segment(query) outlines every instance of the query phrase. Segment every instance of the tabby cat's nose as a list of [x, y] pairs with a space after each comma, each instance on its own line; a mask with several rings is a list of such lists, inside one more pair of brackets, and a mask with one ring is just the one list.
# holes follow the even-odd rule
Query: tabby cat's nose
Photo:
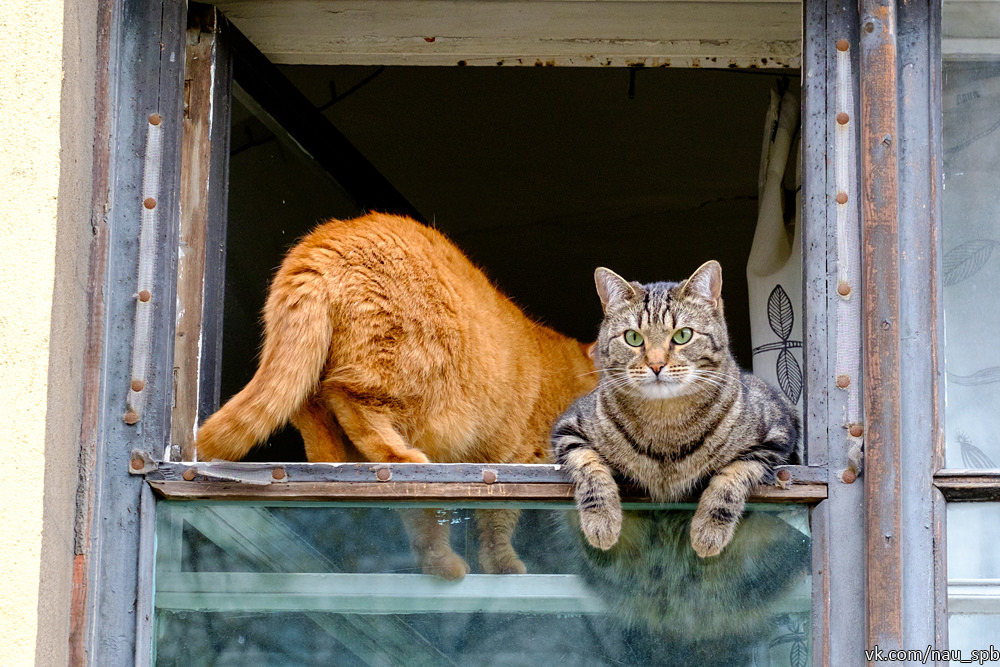
[[649, 363], [648, 365], [651, 370], [653, 370], [654, 374], [658, 375], [662, 369], [665, 365], [665, 363], [659, 362]]

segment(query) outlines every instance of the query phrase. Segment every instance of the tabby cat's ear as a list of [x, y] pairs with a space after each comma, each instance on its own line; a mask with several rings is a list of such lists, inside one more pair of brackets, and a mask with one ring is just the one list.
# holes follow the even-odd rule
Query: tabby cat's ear
[[600, 297], [604, 311], [608, 311], [609, 305], [619, 301], [631, 301], [638, 297], [638, 292], [634, 286], [611, 270], [600, 266], [595, 272], [595, 281], [598, 293]]
[[686, 282], [682, 291], [683, 296], [690, 297], [706, 301], [714, 307], [718, 306], [721, 294], [722, 282], [721, 266], [716, 260], [710, 260], [697, 269]]

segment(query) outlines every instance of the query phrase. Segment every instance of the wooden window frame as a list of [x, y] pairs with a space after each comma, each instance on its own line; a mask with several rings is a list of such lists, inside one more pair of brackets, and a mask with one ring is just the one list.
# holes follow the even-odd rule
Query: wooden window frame
[[[947, 647], [944, 527], [946, 500], [994, 500], [1000, 497], [1000, 475], [944, 470], [938, 337], [942, 329], [938, 299], [940, 259], [940, 5], [929, 2], [902, 3], [805, 0], [802, 54], [806, 396], [808, 467], [790, 467], [790, 489], [766, 489], [760, 499], [816, 503], [812, 511], [813, 560], [813, 665], [861, 664], [866, 648]], [[148, 664], [151, 635], [154, 524], [157, 497], [242, 498], [379, 498], [567, 500], [569, 483], [556, 466], [263, 464], [184, 463], [172, 460], [171, 410], [175, 397], [173, 361], [178, 243], [181, 236], [182, 161], [185, 115], [186, 3], [176, 0], [100, 0], [97, 138], [86, 375], [95, 391], [86, 398], [82, 433], [81, 486], [76, 548], [77, 566], [71, 640], [75, 664]], [[809, 259], [834, 255], [833, 121], [836, 43], [847, 39], [854, 61], [859, 137], [857, 193], [862, 223], [864, 324], [866, 468], [856, 484], [844, 478], [849, 446], [842, 422], [846, 400], [833, 384], [835, 267]], [[154, 113], [162, 124], [163, 147], [157, 208], [161, 224], [156, 250], [157, 284], [151, 342], [153, 365], [147, 376], [145, 410], [137, 424], [124, 422], [134, 328], [141, 186], [148, 126]], [[209, 197], [226, 199], [220, 163], [208, 159]], [[274, 482], [252, 488], [238, 479], [247, 473], [270, 475]]]

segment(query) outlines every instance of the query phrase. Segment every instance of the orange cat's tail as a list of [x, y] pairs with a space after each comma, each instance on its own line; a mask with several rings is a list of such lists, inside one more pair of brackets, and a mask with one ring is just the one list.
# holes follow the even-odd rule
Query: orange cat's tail
[[274, 280], [264, 311], [265, 335], [259, 368], [249, 383], [201, 426], [196, 437], [197, 455], [200, 460], [224, 459], [240, 460], [254, 447], [291, 419], [315, 388], [328, 357], [333, 329], [329, 300], [320, 275], [310, 271], [295, 271], [283, 266]]

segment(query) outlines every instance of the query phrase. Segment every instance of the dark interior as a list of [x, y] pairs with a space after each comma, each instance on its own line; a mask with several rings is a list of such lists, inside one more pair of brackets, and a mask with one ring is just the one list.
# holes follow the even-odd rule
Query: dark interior
[[[724, 294], [733, 350], [742, 366], [751, 361], [745, 268], [756, 221], [758, 170], [769, 91], [777, 83], [798, 85], [788, 72], [683, 69], [286, 66], [280, 69], [429, 222], [447, 234], [529, 315], [584, 341], [594, 338], [602, 314], [591, 277], [596, 266], [606, 266], [628, 278], [644, 282], [683, 279], [707, 259], [718, 259], [724, 268]], [[222, 400], [239, 390], [253, 376], [260, 339], [259, 319], [268, 283], [284, 252], [314, 225], [328, 217], [354, 217], [362, 208], [244, 95], [234, 104], [230, 178]], [[301, 442], [293, 429], [250, 455], [256, 460], [302, 460]]]

